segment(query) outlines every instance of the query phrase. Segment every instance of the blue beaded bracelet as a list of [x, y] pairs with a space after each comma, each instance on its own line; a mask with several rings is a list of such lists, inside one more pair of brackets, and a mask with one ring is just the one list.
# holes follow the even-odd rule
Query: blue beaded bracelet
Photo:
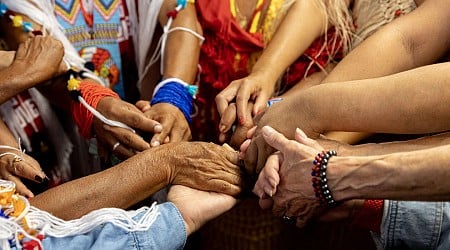
[[153, 97], [151, 101], [151, 105], [159, 103], [169, 103], [175, 106], [180, 109], [188, 122], [191, 123], [192, 121], [191, 115], [193, 110], [193, 100], [197, 91], [198, 87], [194, 85], [190, 85], [184, 82], [179, 79], [173, 78], [169, 78], [159, 83], [155, 89]]

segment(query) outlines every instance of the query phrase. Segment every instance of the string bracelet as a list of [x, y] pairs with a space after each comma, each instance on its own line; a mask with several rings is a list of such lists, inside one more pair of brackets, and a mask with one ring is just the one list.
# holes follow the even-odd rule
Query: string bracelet
[[180, 109], [188, 122], [191, 123], [192, 121], [191, 115], [193, 111], [193, 99], [194, 99], [199, 86], [189, 84], [177, 78], [169, 78], [160, 82], [155, 88], [152, 100], [151, 101], [151, 105], [159, 103], [169, 103], [175, 106]]
[[[92, 137], [92, 126], [94, 115], [106, 123], [102, 118], [106, 119], [96, 110], [97, 105], [102, 98], [109, 96], [115, 98], [120, 99], [118, 95], [113, 91], [98, 84], [84, 80], [79, 80], [75, 78], [70, 78], [67, 87], [72, 97], [75, 101], [71, 105], [72, 114], [75, 122], [79, 129], [82, 136], [88, 139]], [[99, 114], [103, 117], [98, 117], [98, 115]]]
[[320, 153], [318, 153], [314, 160], [311, 174], [312, 178], [312, 185], [314, 189], [315, 195], [319, 200], [322, 205], [326, 205], [330, 207], [336, 207], [339, 203], [334, 200], [330, 190], [327, 183], [327, 175], [326, 177], [327, 165], [330, 158], [337, 155], [337, 152], [333, 150], [328, 151], [323, 151]]

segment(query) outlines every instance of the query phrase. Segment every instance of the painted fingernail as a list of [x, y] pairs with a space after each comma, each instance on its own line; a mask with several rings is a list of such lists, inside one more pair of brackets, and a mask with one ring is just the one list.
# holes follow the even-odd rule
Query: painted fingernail
[[243, 125], [245, 121], [243, 116], [239, 116], [238, 121], [239, 119], [239, 124], [242, 125]]
[[37, 174], [34, 178], [37, 182], [42, 183], [43, 182], [43, 178], [38, 175]]

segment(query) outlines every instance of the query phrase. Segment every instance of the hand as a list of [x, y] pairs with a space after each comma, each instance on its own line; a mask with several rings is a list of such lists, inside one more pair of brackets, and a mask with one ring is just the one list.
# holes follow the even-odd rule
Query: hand
[[154, 149], [160, 151], [161, 157], [165, 160], [158, 163], [166, 166], [169, 171], [169, 183], [186, 186], [197, 189], [207, 191], [211, 191], [223, 193], [231, 195], [237, 195], [241, 190], [241, 184], [242, 180], [240, 167], [238, 165], [238, 153], [232, 149], [229, 145], [220, 146], [212, 143], [200, 142], [180, 142], [178, 143], [171, 143], [163, 145]]
[[273, 202], [273, 213], [277, 216], [282, 216], [297, 217], [296, 225], [301, 228], [308, 223], [312, 218], [316, 217], [324, 212], [324, 208], [316, 197], [313, 189], [311, 185], [311, 168], [315, 155], [324, 149], [318, 143], [313, 140], [308, 138], [300, 129], [296, 129], [295, 140], [289, 140], [281, 134], [270, 127], [266, 126], [262, 128], [262, 135], [266, 142], [280, 152], [269, 158], [255, 185], [253, 192], [263, 199], [261, 201], [263, 208], [269, 208], [270, 202], [265, 201], [264, 198], [272, 196]]
[[179, 185], [175, 185], [170, 188], [168, 195], [168, 200], [174, 203], [180, 212], [185, 222], [188, 236], [197, 230], [208, 221], [231, 209], [237, 202], [237, 200], [231, 196], [225, 194], [202, 191]]
[[[219, 114], [223, 117], [230, 104], [236, 99], [236, 108], [239, 124], [242, 125], [250, 119], [246, 114], [248, 110], [248, 106], [250, 102], [254, 104], [251, 110], [250, 117], [257, 115], [261, 111], [266, 108], [267, 100], [273, 95], [274, 89], [274, 83], [270, 83], [265, 79], [253, 74], [251, 74], [244, 78], [231, 82], [229, 86], [220, 92], [216, 97], [216, 102]], [[220, 133], [226, 133], [230, 127], [231, 127], [235, 120], [223, 119], [221, 121]]]
[[275, 152], [275, 149], [268, 145], [261, 134], [261, 128], [267, 125], [278, 131], [289, 139], [294, 139], [294, 132], [297, 127], [301, 127], [305, 133], [313, 138], [317, 138], [320, 134], [314, 130], [314, 124], [311, 123], [312, 119], [310, 117], [315, 113], [309, 110], [305, 104], [301, 109], [295, 107], [297, 106], [292, 103], [297, 101], [295, 97], [291, 98], [287, 98], [283, 97], [283, 101], [273, 104], [261, 114], [255, 117], [254, 121], [257, 126], [245, 155], [245, 167], [249, 174], [259, 173], [264, 166], [265, 163], [268, 156]]
[[[244, 124], [237, 124], [235, 129], [231, 135], [230, 144], [233, 148], [238, 148], [243, 143], [246, 138], [248, 132], [254, 125], [251, 113], [253, 106], [253, 102], [250, 102], [247, 107], [247, 111], [245, 114], [246, 118]], [[235, 103], [231, 103], [223, 115], [219, 127], [223, 128], [223, 126], [229, 126], [226, 124], [231, 124], [235, 121], [236, 117], [236, 107]], [[226, 127], [226, 130], [219, 129], [227, 132], [224, 133], [220, 132], [219, 141], [223, 143], [227, 141], [230, 133], [228, 132], [231, 127]], [[221, 122], [225, 122], [224, 124]]]
[[64, 54], [64, 47], [60, 41], [50, 36], [34, 36], [19, 45], [15, 58], [11, 66], [14, 67], [22, 67], [22, 73], [36, 78], [35, 82], [40, 83], [46, 80], [48, 80], [65, 72], [68, 70], [66, 64], [62, 61]]
[[11, 154], [7, 154], [0, 158], [0, 177], [1, 179], [13, 181], [15, 183], [17, 192], [29, 198], [34, 197], [34, 195], [22, 182], [20, 178], [25, 178], [39, 183], [43, 182], [46, 177], [39, 164], [35, 159], [23, 153], [23, 159], [19, 158], [22, 154], [19, 152], [12, 152], [9, 150], [1, 149], [1, 153], [9, 152], [17, 155], [17, 157]]
[[[150, 145], [139, 135], [127, 129], [118, 127], [114, 127], [107, 125], [95, 118], [94, 121], [94, 127], [100, 147], [98, 152], [105, 151], [111, 151], [117, 142], [121, 144], [115, 148], [113, 153], [123, 159], [130, 157], [136, 153], [150, 148]], [[144, 132], [155, 133], [160, 133], [162, 129], [161, 125], [157, 122], [148, 118], [139, 110], [133, 105], [116, 98], [110, 97], [104, 97], [99, 102], [96, 110], [103, 114], [106, 118], [121, 122], [135, 129], [138, 129]]]
[[164, 143], [173, 142], [187, 141], [191, 139], [191, 133], [189, 125], [182, 112], [175, 106], [171, 104], [167, 103], [159, 103], [152, 106], [143, 104], [144, 101], [141, 101], [136, 104], [139, 107], [141, 107], [146, 117], [158, 121], [162, 126], [162, 130], [159, 132], [154, 134], [151, 140], [150, 144], [152, 147], [160, 145]]

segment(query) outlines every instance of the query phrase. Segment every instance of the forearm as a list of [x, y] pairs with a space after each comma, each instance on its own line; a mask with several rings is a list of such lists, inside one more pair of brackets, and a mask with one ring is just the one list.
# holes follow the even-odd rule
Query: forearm
[[449, 111], [449, 105], [445, 105], [445, 101], [450, 99], [449, 81], [450, 63], [445, 63], [423, 67], [394, 75], [379, 78], [341, 83], [333, 83], [311, 87], [286, 102], [294, 109], [302, 111], [302, 115], [297, 116], [302, 122], [306, 120], [315, 132], [321, 133], [325, 131], [343, 131], [366, 132], [397, 133], [407, 134], [440, 132], [448, 130], [450, 122]]
[[93, 210], [105, 207], [115, 207], [125, 209], [138, 202], [143, 200], [162, 188], [169, 183], [169, 175], [167, 162], [161, 162], [165, 155], [164, 151], [161, 146], [141, 153], [107, 170], [66, 183], [51, 189], [37, 196], [31, 200], [32, 205], [49, 212], [63, 219], [72, 219], [77, 218]]
[[388, 24], [363, 42], [344, 58], [328, 76], [323, 82], [336, 82], [372, 78], [392, 74], [428, 64], [434, 63], [444, 55], [448, 49], [450, 44], [450, 28], [446, 25], [441, 24], [450, 22], [448, 13], [450, 4], [449, 0], [428, 0], [414, 11], [407, 15], [401, 17]]
[[421, 138], [403, 141], [397, 141], [382, 143], [373, 143], [354, 145], [347, 145], [339, 148], [338, 152], [340, 156], [370, 156], [387, 154], [401, 152], [409, 152], [413, 151], [426, 149], [434, 147], [446, 145], [450, 145], [450, 132], [445, 132], [447, 133], [443, 133], [430, 136], [421, 137]]
[[328, 184], [336, 200], [340, 201], [352, 199], [377, 199], [410, 200], [427, 201], [450, 200], [450, 184], [448, 181], [450, 174], [446, 165], [450, 160], [450, 145], [446, 145], [418, 151], [366, 157], [334, 157], [330, 160], [327, 172]]
[[[179, 30], [173, 32], [168, 35], [166, 49], [164, 52], [164, 68], [163, 77], [168, 78], [175, 77], [189, 83], [193, 83], [196, 75], [201, 43], [201, 40], [192, 34], [186, 31]], [[181, 10], [173, 22], [171, 28], [181, 27], [189, 29], [201, 35], [202, 31], [200, 25], [197, 20], [195, 6], [188, 3], [185, 9]], [[163, 24], [167, 24], [167, 13], [173, 10], [174, 2], [172, 5], [171, 1], [166, 1], [161, 9], [159, 21]]]
[[302, 55], [315, 39], [324, 33], [326, 25], [326, 20], [325, 13], [320, 9], [315, 1], [307, 0], [297, 0], [290, 8], [273, 37], [253, 68], [251, 73], [263, 75], [269, 82], [275, 82], [286, 69], [291, 64], [301, 55]]

